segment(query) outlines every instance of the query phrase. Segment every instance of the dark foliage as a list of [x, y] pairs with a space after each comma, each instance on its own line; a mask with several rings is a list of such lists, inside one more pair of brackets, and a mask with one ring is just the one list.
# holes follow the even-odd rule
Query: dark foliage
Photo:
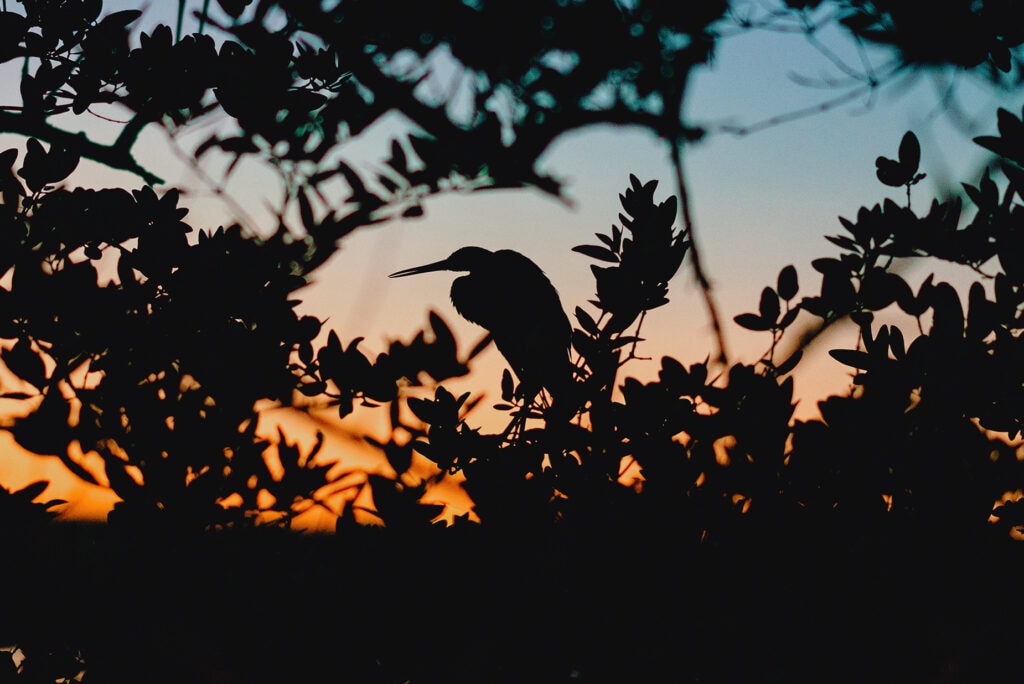
[[998, 73], [1019, 69], [1019, 58], [1012, 53], [1024, 42], [1023, 9], [1011, 0], [953, 0], [927, 5], [911, 0], [785, 0], [785, 5], [798, 12], [805, 13], [821, 8], [834, 12], [840, 24], [855, 35], [872, 42], [892, 46], [898, 50], [904, 67], [948, 65], [970, 68], [982, 66], [995, 78]]
[[[572, 309], [571, 380], [502, 377], [500, 391], [510, 427], [492, 434], [473, 424], [479, 392], [456, 396], [442, 384], [465, 373], [488, 339], [464, 353], [443, 318], [431, 312], [426, 329], [371, 359], [350, 339], [295, 311], [300, 290], [348, 233], [387, 217], [420, 215], [424, 197], [454, 189], [533, 186], [558, 194], [559, 181], [536, 173], [532, 163], [559, 133], [595, 122], [641, 124], [678, 146], [703, 134], [680, 119], [687, 74], [711, 56], [725, 2], [549, 2], [523, 7], [467, 2], [263, 2], [224, 2], [193, 36], [160, 26], [129, 41], [137, 10], [104, 14], [100, 0], [26, 1], [0, 15], [0, 61], [22, 60], [21, 105], [0, 107], [0, 129], [26, 136], [26, 149], [0, 152], [0, 360], [19, 381], [0, 395], [25, 409], [9, 428], [20, 446], [61, 460], [76, 477], [109, 485], [121, 499], [103, 527], [52, 524], [59, 501], [38, 502], [46, 483], [0, 493], [0, 582], [7, 590], [0, 637], [0, 682], [255, 681], [475, 682], [570, 681], [908, 681], [944, 677], [976, 681], [1016, 672], [1020, 626], [1011, 609], [1024, 525], [1024, 465], [1014, 441], [1024, 436], [1022, 334], [1024, 327], [1024, 122], [1010, 111], [998, 112], [998, 134], [976, 138], [1000, 163], [963, 191], [975, 209], [965, 221], [961, 199], [934, 200], [924, 213], [910, 208], [911, 189], [922, 179], [920, 142], [908, 131], [894, 158], [877, 158], [878, 180], [908, 192], [905, 207], [890, 200], [840, 220], [844, 233], [826, 237], [839, 253], [813, 261], [819, 289], [801, 297], [801, 276], [787, 265], [736, 324], [771, 339], [757, 364], [661, 359], [657, 378], [641, 383], [623, 369], [643, 351], [646, 314], [668, 302], [669, 283], [696, 249], [683, 196], [657, 199], [658, 182], [629, 176], [618, 224], [573, 251], [593, 261], [594, 299]], [[217, 131], [194, 152], [259, 158], [279, 169], [287, 189], [276, 232], [257, 238], [238, 225], [197, 230], [178, 196], [133, 158], [137, 136], [150, 123], [174, 131], [215, 110], [230, 117], [232, 132]], [[833, 3], [843, 26], [863, 39], [896, 47], [903, 67], [941, 64], [1011, 70], [1021, 22], [1013, 3], [985, 1], [930, 8], [908, 2], [788, 2], [797, 15]], [[257, 435], [261, 405], [305, 407], [314, 399], [347, 416], [359, 405], [387, 414], [392, 434], [375, 445], [396, 475], [361, 479], [380, 527], [357, 525], [354, 502], [339, 512], [336, 535], [301, 536], [290, 527], [333, 486], [320, 439], [305, 449], [280, 430], [273, 444]], [[794, 420], [792, 373], [816, 335], [844, 319], [860, 327], [855, 344], [828, 352], [855, 372], [855, 392], [821, 402], [819, 420]], [[392, 140], [384, 172], [369, 174], [334, 155], [338, 145], [393, 110], [407, 114], [426, 134]], [[465, 112], [419, 97], [427, 57], [444, 46], [476, 87]], [[111, 104], [127, 107], [132, 117], [109, 146], [57, 127], [50, 118]], [[148, 184], [134, 190], [72, 188], [65, 182], [84, 157], [133, 173]], [[423, 494], [446, 473], [462, 476], [474, 510], [446, 527]], [[978, 281], [960, 289], [930, 277], [914, 289], [899, 273], [901, 263], [934, 258], [973, 269]], [[336, 178], [350, 193], [336, 206], [318, 188]], [[433, 479], [412, 473], [416, 452], [438, 466]], [[957, 39], [934, 40], [940, 22], [956, 20]], [[505, 96], [517, 105], [506, 118], [487, 103]], [[75, 456], [97, 453], [100, 468]]]

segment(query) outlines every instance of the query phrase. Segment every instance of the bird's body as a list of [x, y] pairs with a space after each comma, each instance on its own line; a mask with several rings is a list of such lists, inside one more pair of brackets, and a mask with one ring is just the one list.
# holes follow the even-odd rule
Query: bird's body
[[444, 260], [394, 273], [391, 278], [439, 270], [468, 271], [468, 275], [457, 278], [451, 287], [451, 301], [460, 315], [490, 332], [499, 351], [509, 363], [520, 382], [520, 393], [529, 401], [544, 387], [554, 397], [564, 393], [573, 381], [569, 352], [572, 328], [560, 302], [557, 291], [540, 268], [528, 258], [513, 250], [500, 250], [493, 252], [477, 247], [463, 247]]

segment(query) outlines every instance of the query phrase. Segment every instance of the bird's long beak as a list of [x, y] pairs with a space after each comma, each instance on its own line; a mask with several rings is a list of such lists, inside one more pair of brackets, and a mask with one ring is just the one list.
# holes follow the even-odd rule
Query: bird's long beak
[[404, 269], [393, 273], [388, 276], [390, 278], [402, 277], [412, 275], [436, 271], [449, 270], [448, 259], [443, 260], [420, 266]]

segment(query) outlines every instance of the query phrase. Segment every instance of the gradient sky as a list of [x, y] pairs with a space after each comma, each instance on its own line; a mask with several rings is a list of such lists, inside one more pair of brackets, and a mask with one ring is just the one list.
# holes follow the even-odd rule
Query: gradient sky
[[[913, 129], [923, 145], [921, 170], [929, 176], [914, 192], [917, 208], [975, 178], [987, 157], [970, 139], [994, 131], [997, 105], [1019, 112], [1024, 92], [1000, 92], [970, 75], [958, 78], [959, 104], [975, 129], [939, 106], [943, 77], [924, 75], [888, 85], [871, 98], [742, 137], [719, 131], [686, 151], [684, 160], [700, 246], [726, 326], [727, 344], [732, 358], [754, 361], [768, 345], [768, 335], [746, 332], [731, 323], [733, 315], [755, 309], [760, 292], [786, 264], [795, 264], [801, 276], [801, 296], [815, 294], [818, 282], [809, 260], [835, 252], [822, 236], [840, 231], [837, 215], [853, 216], [859, 207], [890, 197], [902, 203], [902, 190], [884, 187], [874, 176], [877, 155], [894, 156], [903, 133]], [[437, 309], [452, 325], [463, 348], [468, 349], [483, 331], [460, 320], [447, 299], [452, 275], [445, 272], [389, 281], [388, 272], [440, 259], [464, 244], [516, 249], [538, 262], [556, 284], [568, 312], [594, 294], [588, 258], [569, 252], [574, 245], [592, 242], [594, 231], [607, 231], [621, 210], [617, 199], [632, 172], [642, 180], [659, 179], [658, 199], [675, 192], [667, 148], [646, 131], [605, 126], [576, 131], [559, 139], [537, 164], [565, 180], [571, 206], [535, 191], [490, 191], [428, 199], [424, 218], [395, 221], [356, 232], [318, 273], [318, 280], [302, 291], [302, 311], [325, 319], [344, 341], [361, 335], [366, 352], [381, 351], [390, 339], [411, 337], [425, 322], [428, 309]], [[795, 84], [792, 74], [813, 78], [837, 76], [835, 68], [799, 35], [753, 32], [722, 40], [713, 64], [701, 70], [693, 83], [687, 107], [689, 122], [714, 126], [723, 123], [749, 124], [827, 100], [838, 92]], [[656, 360], [632, 362], [625, 372], [645, 379], [656, 373], [660, 356], [668, 354], [690, 364], [714, 353], [705, 314], [688, 266], [672, 282], [671, 305], [655, 311], [644, 324], [642, 354]], [[204, 181], [169, 154], [165, 136], [153, 127], [144, 133], [137, 157], [172, 184], [193, 190], [186, 200], [193, 227], [213, 227], [234, 220], [232, 207], [215, 198]], [[799, 416], [812, 416], [817, 398], [848, 389], [850, 373], [824, 353], [823, 344], [796, 371]], [[227, 182], [227, 189], [258, 222], [266, 221], [281, 192], [269, 172], [250, 164], [241, 166]], [[11, 458], [0, 459], [0, 482], [9, 487], [56, 475], [55, 460], [20, 456], [0, 443]], [[473, 381], [456, 384], [453, 389], [486, 389], [495, 398], [503, 362], [493, 347], [481, 357]], [[136, 178], [84, 162], [70, 184], [138, 186]], [[342, 148], [348, 158], [367, 165], [388, 155], [381, 135]], [[117, 128], [96, 120], [61, 121], [70, 128], [84, 127], [98, 139], [115, 136]], [[835, 32], [818, 36], [838, 53], [855, 59], [854, 47]], [[7, 102], [17, 97], [17, 69], [0, 71]], [[825, 343], [853, 345], [856, 333], [840, 327]], [[353, 444], [334, 434], [332, 446], [354, 460]], [[173, 15], [160, 17], [153, 6], [143, 20], [146, 26], [161, 20], [173, 24]], [[178, 140], [185, 148], [209, 134], [205, 129]], [[933, 270], [930, 266], [904, 274], [913, 284]], [[46, 496], [77, 496], [62, 483]], [[215, 159], [205, 170], [220, 179], [222, 166]], [[24, 144], [14, 136], [1, 136], [4, 147]], [[172, 10], [176, 3], [158, 3], [160, 11]], [[111, 9], [140, 4], [118, 1]]]

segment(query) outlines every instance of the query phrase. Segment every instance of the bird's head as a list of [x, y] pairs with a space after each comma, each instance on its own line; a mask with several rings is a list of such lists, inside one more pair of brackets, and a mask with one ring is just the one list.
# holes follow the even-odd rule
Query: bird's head
[[442, 270], [453, 271], [471, 271], [484, 266], [486, 261], [493, 253], [483, 248], [472, 246], [467, 246], [459, 249], [443, 260], [416, 267], [409, 268], [398, 271], [388, 276], [392, 278]]

